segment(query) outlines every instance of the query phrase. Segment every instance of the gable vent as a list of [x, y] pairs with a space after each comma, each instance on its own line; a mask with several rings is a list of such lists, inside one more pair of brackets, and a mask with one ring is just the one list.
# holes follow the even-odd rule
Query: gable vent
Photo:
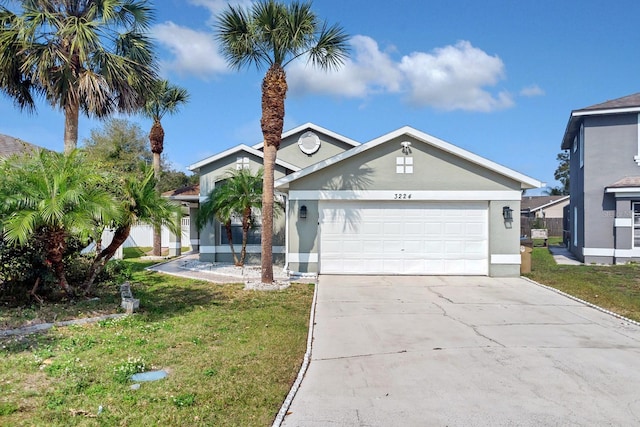
[[309, 155], [313, 154], [319, 150], [321, 143], [319, 137], [315, 133], [311, 131], [307, 131], [299, 137], [298, 142], [299, 149], [304, 153]]

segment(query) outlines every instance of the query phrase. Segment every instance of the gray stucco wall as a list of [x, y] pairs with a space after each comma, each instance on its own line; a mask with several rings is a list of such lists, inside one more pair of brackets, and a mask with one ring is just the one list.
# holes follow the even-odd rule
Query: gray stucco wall
[[[301, 168], [301, 169], [341, 153], [353, 147], [352, 145], [343, 142], [322, 133], [308, 129], [289, 136], [282, 140], [277, 157], [284, 161], [292, 164]], [[312, 131], [320, 139], [320, 148], [314, 154], [306, 154], [299, 149], [298, 143], [299, 137], [308, 131]]]
[[451, 191], [482, 190], [492, 190], [519, 189], [519, 183], [497, 173], [426, 144], [413, 140], [411, 156], [414, 160], [414, 174], [396, 174], [396, 157], [406, 157], [400, 150], [400, 142], [409, 139], [406, 137], [400, 137], [337, 164], [327, 167], [318, 173], [309, 175], [296, 181], [295, 190], [395, 190], [399, 189], [410, 190], [447, 190]]
[[[605, 192], [605, 188], [624, 177], [640, 175], [640, 168], [634, 159], [638, 152], [638, 114], [627, 114], [584, 117], [584, 169], [579, 168], [579, 150], [571, 153], [571, 167], [576, 173], [571, 172], [571, 201], [573, 214], [573, 206], [577, 206], [579, 211], [583, 208], [581, 215], [584, 219], [584, 224], [578, 226], [579, 240], [576, 255], [581, 256], [585, 263], [612, 263], [616, 260], [611, 256], [602, 256], [588, 255], [590, 249], [613, 249], [631, 240], [623, 235], [632, 232], [630, 228], [616, 231], [614, 225], [616, 216], [623, 217], [625, 208], [617, 214], [615, 195]], [[578, 178], [574, 189], [574, 175]], [[582, 234], [584, 241], [580, 241]], [[583, 255], [586, 249], [587, 255]]]

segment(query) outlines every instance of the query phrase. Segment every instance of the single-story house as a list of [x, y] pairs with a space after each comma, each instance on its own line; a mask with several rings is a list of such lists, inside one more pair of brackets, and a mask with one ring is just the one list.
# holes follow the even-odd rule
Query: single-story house
[[21, 155], [26, 153], [30, 153], [34, 152], [38, 149], [43, 149], [43, 148], [22, 140], [4, 134], [0, 134], [0, 158], [4, 158], [9, 157], [13, 155]]
[[550, 219], [555, 218], [562, 219], [564, 207], [569, 205], [570, 199], [570, 195], [557, 195], [555, 196], [523, 196], [521, 203], [521, 216], [529, 218], [535, 218]]
[[[522, 189], [541, 188], [543, 183], [411, 127], [404, 127], [362, 144], [308, 122], [283, 134], [276, 167], [276, 192], [286, 208], [274, 226], [274, 259], [292, 274], [341, 274], [472, 275], [519, 276], [520, 254], [520, 206]], [[200, 172], [200, 201], [205, 200], [210, 190], [222, 179], [229, 168], [257, 169], [262, 166], [262, 143], [252, 146], [240, 145], [191, 165], [190, 170]], [[230, 261], [229, 249], [220, 225], [215, 223], [199, 232], [200, 258], [205, 261]], [[253, 261], [258, 261], [260, 252], [259, 233], [255, 232], [248, 248]]]

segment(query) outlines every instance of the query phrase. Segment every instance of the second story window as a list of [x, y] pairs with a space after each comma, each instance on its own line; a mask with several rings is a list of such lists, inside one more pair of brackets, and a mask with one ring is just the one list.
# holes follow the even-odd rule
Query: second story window
[[245, 169], [249, 169], [250, 167], [249, 158], [247, 157], [237, 157], [236, 165], [236, 169], [238, 170]]

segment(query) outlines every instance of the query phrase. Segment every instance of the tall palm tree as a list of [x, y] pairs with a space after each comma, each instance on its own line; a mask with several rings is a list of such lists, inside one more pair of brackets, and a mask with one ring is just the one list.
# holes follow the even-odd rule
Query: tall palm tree
[[144, 106], [146, 89], [150, 87], [156, 78], [156, 67], [150, 39], [144, 33], [151, 23], [152, 11], [145, 0], [16, 0], [22, 11], [18, 14], [0, 5], [0, 91], [11, 97], [20, 109], [35, 111], [35, 96], [41, 95], [53, 106], [63, 111], [65, 116], [64, 137], [65, 154], [77, 147], [79, 112], [91, 117], [105, 117], [115, 112], [132, 113]]
[[172, 233], [179, 234], [181, 230], [180, 220], [181, 210], [180, 206], [159, 195], [156, 190], [154, 171], [150, 168], [145, 174], [145, 178], [141, 181], [133, 174], [127, 175], [122, 179], [118, 179], [119, 185], [110, 186], [115, 189], [115, 196], [119, 202], [118, 207], [119, 211], [115, 221], [115, 229], [113, 239], [107, 247], [97, 253], [89, 270], [83, 286], [85, 294], [89, 293], [96, 277], [128, 237], [132, 226], [137, 220], [159, 226], [167, 226]]
[[[159, 80], [154, 83], [143, 110], [143, 114], [154, 121], [149, 136], [151, 150], [153, 154], [153, 165], [156, 182], [159, 182], [161, 173], [161, 156], [164, 146], [164, 138], [165, 134], [160, 120], [167, 114], [173, 114], [177, 112], [180, 106], [188, 102], [189, 98], [188, 92], [184, 89], [175, 85], [171, 85], [167, 80]], [[153, 249], [153, 254], [157, 256], [161, 255], [161, 235], [160, 228], [154, 228]]]
[[[263, 169], [254, 174], [248, 169], [240, 169], [227, 171], [227, 178], [210, 192], [206, 201], [201, 204], [198, 215], [197, 224], [200, 229], [215, 218], [224, 225], [235, 265], [240, 266], [244, 265], [249, 231], [254, 225], [253, 210], [262, 208], [262, 191]], [[236, 255], [232, 237], [232, 230], [231, 225], [234, 217], [241, 217], [242, 229], [242, 240], [240, 258]]]
[[88, 238], [96, 222], [106, 222], [115, 217], [117, 210], [116, 201], [105, 188], [103, 177], [86, 166], [77, 150], [72, 151], [67, 155], [42, 150], [33, 157], [26, 156], [20, 160], [14, 159], [4, 160], [1, 164], [2, 172], [0, 180], [0, 199], [4, 200], [0, 217], [0, 225], [6, 242], [13, 244], [24, 245], [34, 236], [41, 236], [45, 243], [46, 259], [58, 280], [60, 287], [70, 296], [76, 294], [67, 281], [63, 259], [67, 250], [68, 240], [72, 237]]
[[294, 1], [287, 5], [273, 0], [261, 0], [249, 8], [230, 6], [220, 14], [215, 35], [222, 46], [223, 53], [232, 68], [240, 69], [247, 66], [266, 67], [267, 71], [262, 83], [262, 110], [261, 125], [264, 141], [264, 171], [262, 223], [262, 283], [273, 283], [273, 257], [272, 253], [275, 162], [282, 135], [285, 110], [284, 102], [287, 90], [285, 67], [292, 61], [302, 56], [306, 56], [311, 64], [322, 69], [335, 69], [343, 63], [348, 53], [348, 37], [339, 26], [319, 22], [318, 18], [311, 9], [311, 4]]

